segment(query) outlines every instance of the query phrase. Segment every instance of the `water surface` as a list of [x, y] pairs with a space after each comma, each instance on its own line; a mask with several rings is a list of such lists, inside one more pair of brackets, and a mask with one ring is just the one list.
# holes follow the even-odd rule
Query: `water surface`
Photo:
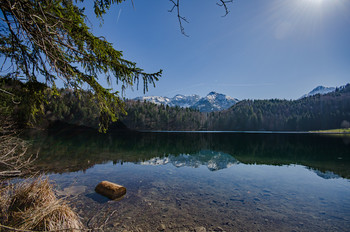
[[[93, 227], [104, 225], [104, 231], [154, 231], [158, 230], [173, 231], [350, 231], [350, 144], [349, 137], [335, 137], [305, 134], [262, 134], [222, 133], [127, 133], [102, 135], [87, 131], [71, 131], [31, 136], [35, 148], [40, 147], [40, 155], [36, 164], [38, 169], [46, 171], [52, 180], [56, 183], [59, 195], [69, 198], [86, 225]], [[127, 188], [127, 195], [120, 201], [110, 201], [94, 192], [95, 186], [104, 179], [123, 185]]]

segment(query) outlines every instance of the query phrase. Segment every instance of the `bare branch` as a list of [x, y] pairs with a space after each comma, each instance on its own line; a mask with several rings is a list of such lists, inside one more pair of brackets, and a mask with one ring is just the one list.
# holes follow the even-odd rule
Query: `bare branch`
[[183, 22], [189, 23], [187, 19], [185, 17], [181, 16], [180, 11], [180, 0], [177, 0], [176, 2], [173, 0], [168, 0], [173, 3], [173, 5], [171, 9], [167, 11], [172, 12], [173, 12], [173, 11], [176, 7], [177, 11], [177, 15], [178, 19], [181, 32], [181, 33], [187, 37], [189, 36], [186, 34], [183, 26], [182, 23]]
[[[179, 22], [179, 26], [182, 34], [188, 37], [188, 36], [185, 32], [185, 30], [183, 26], [183, 22], [189, 23], [189, 22], [185, 17], [181, 16], [180, 11], [180, 0], [169, 0], [172, 4], [172, 6], [170, 10], [167, 11], [171, 13], [174, 11], [175, 8], [177, 12], [177, 17]], [[216, 4], [221, 7], [224, 7], [225, 13], [226, 14], [221, 17], [223, 17], [227, 16], [229, 12], [227, 5], [228, 3], [232, 3], [234, 1], [232, 0], [219, 0]]]
[[219, 0], [220, 2], [215, 4], [219, 5], [217, 6], [224, 7], [225, 11], [225, 15], [221, 16], [223, 17], [227, 16], [229, 12], [227, 5], [227, 3], [233, 3], [233, 0]]

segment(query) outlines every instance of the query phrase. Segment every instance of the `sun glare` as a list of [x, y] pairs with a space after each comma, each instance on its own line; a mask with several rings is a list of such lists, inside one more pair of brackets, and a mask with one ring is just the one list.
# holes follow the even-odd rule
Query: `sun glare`
[[[332, 1], [328, 0], [304, 0], [304, 2], [306, 2], [311, 5], [319, 6], [327, 4], [332, 2]], [[333, 1], [333, 3], [334, 2], [336, 1]]]
[[307, 1], [314, 4], [320, 4], [324, 1], [322, 0], [305, 0]]
[[[344, 7], [345, 3], [345, 0], [299, 0], [287, 1], [274, 0], [272, 2], [273, 6], [269, 15], [270, 24], [273, 25], [273, 29], [274, 37], [279, 40], [283, 40], [294, 37], [297, 38], [310, 38], [310, 36], [315, 36], [322, 32], [330, 25], [331, 21], [335, 19], [334, 15], [338, 17], [344, 15], [349, 15], [344, 13], [344, 9], [349, 9]], [[348, 19], [348, 16], [345, 17]]]

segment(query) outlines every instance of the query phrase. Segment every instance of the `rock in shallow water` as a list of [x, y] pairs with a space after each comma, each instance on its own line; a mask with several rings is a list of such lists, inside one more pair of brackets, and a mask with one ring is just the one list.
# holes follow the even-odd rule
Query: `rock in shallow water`
[[126, 194], [126, 188], [123, 186], [107, 181], [102, 181], [96, 186], [95, 191], [100, 194], [107, 197], [112, 200], [114, 200], [120, 198]]
[[201, 226], [200, 227], [196, 227], [195, 230], [195, 232], [206, 232], [207, 231], [205, 227]]

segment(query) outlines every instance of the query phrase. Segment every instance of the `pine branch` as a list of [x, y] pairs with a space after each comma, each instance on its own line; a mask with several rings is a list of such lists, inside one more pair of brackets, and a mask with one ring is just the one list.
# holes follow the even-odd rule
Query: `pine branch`
[[[75, 89], [79, 89], [81, 85], [85, 83], [93, 90], [100, 102], [101, 114], [105, 114], [113, 121], [117, 120], [119, 113], [125, 113], [118, 92], [113, 92], [102, 87], [97, 81], [100, 75], [106, 76], [108, 83], [113, 78], [116, 82], [120, 82], [122, 89], [132, 87], [142, 79], [145, 91], [149, 90], [147, 85], [154, 84], [162, 74], [162, 70], [155, 73], [146, 73], [133, 62], [123, 59], [122, 52], [113, 48], [112, 44], [108, 42], [102, 37], [94, 36], [86, 24], [86, 17], [81, 9], [74, 5], [74, 1], [51, 0], [47, 1], [11, 0], [3, 0], [0, 6], [1, 11], [3, 15], [2, 20], [4, 24], [0, 33], [1, 42], [0, 53], [14, 67], [14, 73], [23, 74], [27, 82], [36, 82], [39, 76], [45, 77], [45, 82], [54, 85], [57, 78], [62, 79], [66, 86]], [[101, 17], [114, 3], [120, 3], [125, 0], [94, 0], [94, 7], [97, 17]]]

